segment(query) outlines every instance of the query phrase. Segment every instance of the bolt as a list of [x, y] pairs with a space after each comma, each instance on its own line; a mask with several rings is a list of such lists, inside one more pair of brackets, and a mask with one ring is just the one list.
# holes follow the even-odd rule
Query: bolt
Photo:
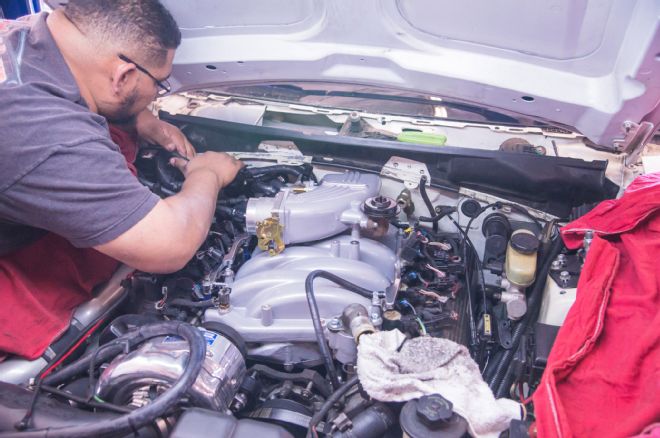
[[563, 295], [567, 293], [567, 291], [565, 290], [560, 290], [559, 293], [561, 295]]
[[230, 409], [234, 412], [238, 412], [245, 408], [247, 404], [247, 398], [246, 394], [242, 393], [238, 393], [234, 398], [231, 405]]
[[567, 263], [567, 258], [565, 254], [559, 254], [556, 260], [557, 260], [563, 265]]
[[382, 325], [383, 321], [379, 313], [377, 312], [375, 312], [370, 314], [370, 323], [376, 327], [380, 327]]
[[308, 400], [312, 398], [313, 396], [312, 390], [313, 386], [313, 382], [309, 382], [306, 386], [306, 387], [302, 389], [301, 394], [302, 397]]
[[557, 260], [554, 260], [551, 265], [551, 269], [554, 270], [558, 270], [562, 268], [562, 264], [561, 261]]
[[340, 319], [335, 317], [330, 320], [327, 325], [328, 330], [334, 331], [338, 331], [342, 329], [343, 325]]
[[568, 283], [568, 282], [571, 278], [571, 276], [569, 272], [567, 271], [562, 271], [560, 274], [560, 281], [564, 284]]

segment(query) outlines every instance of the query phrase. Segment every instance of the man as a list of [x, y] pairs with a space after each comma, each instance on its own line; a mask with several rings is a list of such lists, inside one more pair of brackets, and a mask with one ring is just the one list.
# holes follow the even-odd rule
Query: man
[[[81, 257], [74, 248], [90, 248], [140, 270], [163, 273], [175, 271], [183, 267], [202, 243], [210, 227], [219, 190], [233, 180], [242, 164], [226, 154], [209, 152], [198, 155], [178, 129], [156, 119], [145, 109], [160, 91], [170, 91], [166, 80], [170, 74], [175, 50], [181, 39], [177, 25], [167, 10], [156, 0], [71, 0], [63, 9], [31, 18], [25, 28], [15, 29], [4, 36], [4, 49], [0, 47], [4, 74], [0, 76], [0, 244], [0, 289], [6, 306], [0, 312], [0, 350], [35, 358], [39, 349], [31, 348], [28, 353], [14, 340], [33, 330], [23, 322], [17, 327], [13, 318], [18, 320], [25, 294], [42, 293], [31, 302], [53, 299], [43, 291], [35, 292], [24, 286], [33, 278], [44, 279], [44, 271], [28, 272], [30, 265], [48, 269], [43, 252], [52, 250], [53, 233], [73, 244], [71, 251], [75, 254], [71, 277], [80, 277], [80, 263], [89, 263], [96, 255]], [[117, 146], [111, 141], [107, 121], [132, 125], [141, 138], [187, 156], [189, 160], [175, 159], [171, 162], [183, 172], [185, 179], [181, 192], [163, 200], [142, 186], [130, 172]], [[79, 281], [76, 286], [88, 289], [91, 281]], [[32, 317], [31, 321], [38, 326], [40, 320]], [[51, 284], [44, 280], [39, 287]]]

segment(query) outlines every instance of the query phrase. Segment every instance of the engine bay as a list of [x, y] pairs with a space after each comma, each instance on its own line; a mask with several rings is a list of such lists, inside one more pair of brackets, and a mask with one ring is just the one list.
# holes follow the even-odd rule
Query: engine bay
[[[247, 165], [218, 198], [214, 221], [206, 240], [186, 267], [171, 275], [136, 272], [116, 276], [97, 296], [99, 303], [76, 313], [77, 333], [55, 350], [56, 356], [47, 364], [0, 363], [4, 375], [14, 366], [15, 381], [29, 389], [3, 383], [4, 405], [13, 404], [1, 417], [2, 430], [15, 430], [11, 436], [29, 436], [31, 427], [49, 431], [47, 436], [76, 436], [95, 422], [101, 436], [195, 436], [212, 431], [220, 436], [323, 436], [344, 437], [417, 436], [440, 431], [446, 436], [482, 435], [438, 393], [416, 398], [405, 403], [373, 399], [359, 384], [360, 341], [378, 333], [398, 331], [407, 339], [445, 339], [472, 358], [477, 375], [496, 397], [513, 400], [521, 415], [500, 431], [527, 427], [534, 418], [525, 401], [538, 382], [554, 338], [570, 304], [588, 242], [578, 253], [565, 251], [558, 236], [558, 216], [517, 203], [523, 190], [508, 200], [497, 193], [445, 190], [424, 161], [393, 155], [378, 172], [361, 160], [311, 157], [299, 151], [294, 141], [259, 141], [258, 147], [233, 153]], [[140, 181], [163, 198], [180, 191], [184, 179], [168, 162], [171, 155], [157, 148], [144, 148], [136, 161]], [[12, 429], [22, 421], [25, 433]], [[555, 208], [571, 212], [570, 203]]]

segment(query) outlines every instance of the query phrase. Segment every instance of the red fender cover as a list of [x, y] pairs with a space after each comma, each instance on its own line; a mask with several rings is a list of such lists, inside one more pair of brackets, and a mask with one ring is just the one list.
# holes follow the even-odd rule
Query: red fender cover
[[593, 230], [595, 235], [579, 281], [576, 300], [559, 332], [539, 387], [533, 397], [536, 419], [536, 429], [538, 437], [625, 437], [639, 434], [649, 425], [660, 420], [660, 240], [660, 173], [638, 176], [620, 199], [605, 201], [589, 213], [564, 227], [560, 232], [568, 248], [581, 246], [585, 231]]

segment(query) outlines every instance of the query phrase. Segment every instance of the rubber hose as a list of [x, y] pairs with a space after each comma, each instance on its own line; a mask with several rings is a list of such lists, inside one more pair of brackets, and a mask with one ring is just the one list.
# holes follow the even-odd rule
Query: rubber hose
[[499, 386], [495, 392], [495, 397], [498, 398], [505, 397], [505, 396], [513, 383], [513, 381], [515, 378], [514, 371], [513, 367], [509, 366]]
[[363, 411], [351, 418], [352, 425], [349, 429], [342, 432], [338, 431], [332, 434], [332, 438], [379, 438], [387, 435], [387, 432], [393, 428], [397, 421], [396, 417], [392, 411], [385, 404], [377, 402]]
[[[426, 206], [429, 211], [431, 217], [436, 216], [436, 213], [431, 202], [426, 190], [427, 176], [423, 175], [420, 180], [419, 187], [421, 196]], [[433, 220], [433, 231], [436, 232], [438, 231], [438, 222]]]
[[[160, 322], [162, 323], [144, 325], [121, 336], [113, 341], [121, 340], [128, 342], [129, 347], [134, 346], [150, 338], [171, 334], [173, 324], [183, 324], [179, 322], [170, 323]], [[51, 386], [56, 386], [81, 373], [86, 372], [90, 362], [94, 356], [94, 352], [90, 352], [76, 361], [56, 372], [55, 372], [44, 378], [43, 384]], [[120, 353], [124, 350], [124, 345], [116, 345], [115, 347], [105, 350], [100, 354], [96, 356], [95, 360], [102, 362], [106, 361]]]
[[559, 252], [562, 246], [562, 242], [561, 238], [557, 237], [544, 261], [539, 274], [537, 283], [534, 286], [530, 295], [528, 304], [528, 311], [524, 318], [514, 329], [512, 336], [512, 347], [508, 350], [504, 351], [500, 360], [497, 364], [489, 385], [494, 394], [500, 393], [500, 388], [508, 371], [509, 373], [510, 364], [519, 346], [520, 340], [523, 334], [528, 328], [530, 323], [536, 320], [536, 314], [540, 305], [542, 292], [549, 269], [552, 261]]
[[339, 387], [339, 381], [338, 376], [329, 347], [325, 338], [317, 303], [314, 292], [313, 283], [316, 278], [323, 278], [331, 281], [343, 288], [367, 298], [373, 297], [373, 292], [361, 287], [327, 271], [319, 270], [314, 270], [306, 277], [305, 286], [306, 294], [318, 346], [322, 355], [328, 376], [334, 388]]
[[311, 317], [318, 346], [322, 355], [328, 377], [334, 389], [337, 388], [339, 382], [337, 373], [330, 350], [324, 335], [317, 303], [314, 292], [313, 286], [314, 274], [318, 271], [314, 271], [308, 275], [305, 285], [306, 295]]
[[356, 374], [332, 393], [325, 401], [318, 411], [313, 416], [310, 421], [308, 430], [307, 437], [311, 437], [311, 429], [323, 420], [334, 404], [350, 390], [354, 386], [360, 381]]
[[441, 211], [437, 214], [431, 217], [427, 217], [423, 216], [418, 217], [418, 221], [423, 222], [431, 222], [436, 223], [449, 214], [450, 214], [456, 211], [456, 208], [452, 207], [441, 207]]
[[500, 361], [504, 350], [495, 352], [489, 361], [486, 368], [483, 373], [484, 380], [488, 382], [493, 378], [497, 365]]
[[328, 271], [320, 270], [316, 270], [311, 272], [308, 276], [306, 281], [312, 281], [316, 278], [323, 278], [329, 280], [345, 289], [370, 299], [373, 297], [373, 291], [359, 286], [351, 282]]
[[217, 204], [220, 205], [227, 206], [231, 206], [243, 204], [247, 204], [248, 200], [248, 198], [244, 196], [238, 196], [240, 197], [232, 198], [228, 198], [218, 199]]
[[110, 323], [101, 333], [99, 337], [99, 342], [103, 344], [109, 341], [126, 334], [132, 329], [144, 325], [155, 323], [162, 320], [155, 315], [151, 314], [123, 314], [113, 319]]
[[241, 222], [245, 220], [245, 208], [239, 209], [232, 207], [220, 205], [216, 205], [216, 213], [222, 216], [237, 220]]
[[169, 164], [169, 160], [171, 157], [165, 154], [161, 153], [156, 159], [156, 166], [155, 166], [158, 179], [163, 187], [173, 192], [178, 192], [182, 189], [183, 182], [179, 181], [175, 178], [171, 172], [175, 169]]
[[495, 369], [493, 376], [489, 382], [490, 387], [494, 393], [498, 393], [513, 357], [518, 348], [522, 335], [530, 324], [535, 321], [539, 310], [542, 299], [542, 294], [546, 279], [552, 262], [563, 246], [563, 242], [560, 237], [556, 237], [551, 246], [544, 260], [529, 298], [528, 305], [528, 311], [524, 318], [515, 328], [512, 335], [512, 345], [511, 349], [505, 351]]
[[212, 300], [199, 301], [187, 300], [189, 299], [176, 298], [166, 303], [167, 305], [181, 307], [200, 309], [205, 309], [215, 307], [215, 305]]
[[296, 180], [302, 176], [302, 173], [297, 171], [293, 169], [284, 169], [279, 171], [260, 173], [262, 174], [253, 174], [253, 179], [260, 181], [277, 178], [278, 177], [284, 177], [288, 181], [289, 177], [293, 177]]
[[269, 196], [275, 196], [278, 192], [279, 194], [279, 189], [276, 188], [264, 182], [255, 181], [253, 184], [255, 190], [264, 193], [264, 195]]
[[[85, 437], [110, 434], [115, 435], [133, 430], [137, 430], [167, 413], [187, 392], [195, 381], [201, 369], [206, 354], [206, 342], [201, 332], [190, 324], [178, 322], [164, 322], [142, 327], [118, 339], [126, 339], [130, 344], [138, 339], [143, 340], [158, 336], [169, 335], [180, 336], [189, 342], [190, 352], [184, 371], [177, 381], [166, 391], [150, 403], [127, 414], [113, 419], [103, 420], [98, 423], [20, 432], [0, 433], [1, 438], [30, 438]], [[85, 357], [90, 360], [91, 355]]]
[[303, 172], [297, 168], [292, 166], [280, 165], [272, 165], [274, 166], [258, 167], [253, 167], [247, 168], [247, 172], [256, 178], [269, 177], [278, 176], [282, 174], [295, 177], [296, 179], [302, 176]]

